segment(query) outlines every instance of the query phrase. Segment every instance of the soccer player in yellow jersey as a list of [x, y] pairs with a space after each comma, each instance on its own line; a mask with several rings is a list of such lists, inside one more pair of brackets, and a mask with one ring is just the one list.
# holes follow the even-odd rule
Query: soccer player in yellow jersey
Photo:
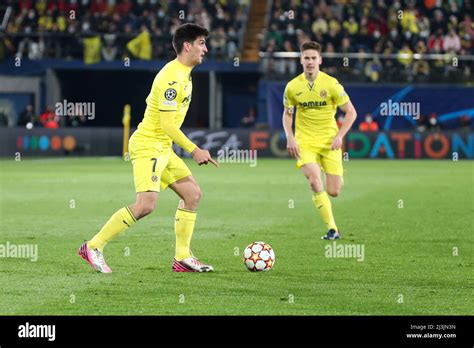
[[129, 153], [132, 164], [136, 194], [136, 202], [118, 210], [94, 237], [80, 247], [79, 253], [97, 272], [112, 273], [110, 267], [106, 264], [103, 254], [103, 250], [107, 243], [154, 210], [160, 190], [170, 187], [181, 199], [175, 217], [176, 248], [172, 268], [173, 272], [206, 272], [213, 271], [213, 267], [201, 262], [191, 253], [190, 244], [201, 194], [199, 187], [185, 163], [173, 152], [172, 143], [176, 143], [192, 156], [199, 165], [211, 163], [218, 166], [207, 150], [202, 150], [189, 140], [180, 129], [185, 117], [191, 101], [192, 89], [191, 70], [200, 63], [207, 52], [206, 42], [209, 32], [205, 28], [189, 23], [178, 27], [173, 37], [173, 45], [178, 57], [164, 66], [156, 76], [146, 101], [147, 105], [143, 119], [129, 141]]
[[[339, 239], [341, 235], [334, 220], [331, 203], [328, 195], [335, 197], [339, 195], [343, 182], [343, 172], [341, 148], [344, 137], [351, 127], [356, 118], [356, 111], [342, 85], [334, 78], [318, 69], [322, 62], [321, 47], [317, 42], [305, 42], [301, 47], [301, 56], [300, 61], [303, 67], [304, 72], [291, 80], [286, 86], [284, 94], [284, 102], [283, 125], [287, 139], [287, 149], [291, 157], [297, 159], [297, 167], [302, 169], [303, 174], [308, 179], [313, 196], [313, 201], [322, 219], [327, 226], [328, 232], [321, 238], [330, 240]], [[335, 120], [335, 114], [338, 107], [345, 112], [345, 119], [339, 130]], [[293, 116], [296, 107], [295, 124], [295, 135], [292, 130]], [[326, 189], [323, 184], [321, 171], [324, 171], [326, 179]]]

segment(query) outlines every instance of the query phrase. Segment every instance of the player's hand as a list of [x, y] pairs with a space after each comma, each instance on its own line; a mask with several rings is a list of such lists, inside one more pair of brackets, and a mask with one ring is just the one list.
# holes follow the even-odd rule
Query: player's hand
[[333, 141], [331, 145], [331, 150], [336, 150], [342, 147], [342, 137], [337, 135], [333, 140]]
[[287, 149], [289, 154], [292, 158], [299, 159], [299, 149], [295, 139], [293, 137], [292, 139], [288, 139], [287, 144]]
[[209, 161], [217, 167], [219, 167], [219, 165], [211, 156], [209, 152], [209, 151], [201, 149], [197, 146], [196, 149], [192, 151], [191, 155], [195, 161], [198, 165], [208, 164]]

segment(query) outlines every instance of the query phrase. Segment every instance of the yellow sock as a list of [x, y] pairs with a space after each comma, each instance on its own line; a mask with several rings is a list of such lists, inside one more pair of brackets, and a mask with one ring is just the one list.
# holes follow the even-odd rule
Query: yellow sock
[[331, 202], [325, 190], [320, 192], [313, 193], [313, 201], [320, 214], [322, 219], [327, 226], [328, 229], [334, 229], [338, 231], [335, 223], [332, 211], [332, 207]]
[[179, 261], [191, 256], [190, 248], [190, 244], [194, 228], [197, 213], [194, 211], [178, 208], [176, 212], [175, 219], [175, 227], [176, 241], [175, 258]]
[[136, 220], [132, 213], [128, 207], [120, 208], [116, 213], [114, 213], [111, 217], [98, 233], [88, 242], [88, 246], [92, 249], [98, 249], [102, 251], [107, 243], [110, 241], [136, 222]]

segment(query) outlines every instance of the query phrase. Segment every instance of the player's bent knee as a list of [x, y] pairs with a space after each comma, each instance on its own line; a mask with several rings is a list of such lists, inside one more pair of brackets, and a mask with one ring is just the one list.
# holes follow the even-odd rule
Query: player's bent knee
[[337, 189], [331, 188], [327, 190], [327, 192], [330, 196], [335, 197], [337, 197], [340, 193], [340, 189]]
[[315, 176], [312, 176], [308, 178], [312, 192], [320, 192], [323, 188], [322, 182], [321, 179]]
[[154, 211], [156, 207], [157, 197], [154, 195], [143, 195], [138, 198], [136, 203], [133, 208], [133, 213], [138, 215], [134, 218], [139, 219], [146, 216], [150, 214]]
[[198, 185], [195, 190], [192, 192], [191, 197], [191, 202], [195, 204], [198, 204], [200, 201], [202, 197], [202, 192]]
[[154, 211], [156, 206], [156, 202], [148, 202], [140, 204], [137, 208], [139, 217], [135, 217], [138, 219], [146, 216], [150, 214]]
[[202, 197], [202, 192], [199, 186], [195, 186], [191, 191], [187, 193], [184, 197], [185, 206], [190, 207], [193, 209], [196, 209]]

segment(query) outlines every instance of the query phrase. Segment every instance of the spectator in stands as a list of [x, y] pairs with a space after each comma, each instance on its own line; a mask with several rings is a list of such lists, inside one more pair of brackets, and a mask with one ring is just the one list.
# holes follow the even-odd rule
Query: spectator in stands
[[427, 118], [422, 114], [421, 113], [416, 121], [416, 130], [419, 132], [424, 132], [426, 129], [427, 122]]
[[442, 29], [438, 29], [435, 33], [431, 35], [428, 41], [428, 48], [430, 53], [441, 53], [444, 49], [443, 44], [443, 40]]
[[0, 30], [0, 62], [4, 60], [8, 57], [13, 55], [15, 52], [15, 47], [12, 39]]
[[38, 121], [33, 111], [33, 106], [29, 103], [25, 108], [25, 109], [20, 115], [17, 125], [26, 127], [30, 129], [38, 125]]
[[221, 26], [213, 33], [211, 33], [210, 45], [211, 47], [211, 57], [218, 60], [222, 60], [227, 57], [226, 56], [227, 53], [226, 50], [227, 43], [226, 38], [226, 34], [223, 26]]
[[443, 47], [446, 52], [451, 52], [455, 54], [456, 53], [460, 51], [461, 47], [461, 41], [459, 37], [456, 33], [454, 29], [450, 29], [447, 35], [444, 37], [443, 42]]
[[413, 74], [415, 81], [420, 83], [427, 82], [428, 82], [430, 73], [430, 68], [428, 62], [424, 60], [416, 60], [413, 65]]
[[359, 29], [359, 25], [355, 19], [355, 18], [353, 15], [349, 17], [349, 19], [344, 21], [343, 23], [343, 27], [350, 36], [354, 36], [358, 34]]
[[[324, 58], [324, 63], [321, 68], [327, 73], [331, 75], [333, 75], [337, 70], [337, 62], [335, 58], [331, 58], [327, 57], [328, 58]], [[335, 51], [334, 46], [331, 41], [326, 44], [326, 48], [325, 53], [334, 53]]]
[[321, 42], [326, 42], [329, 44], [330, 42], [333, 46], [339, 46], [341, 41], [341, 38], [340, 31], [333, 27], [332, 26], [329, 30], [328, 34], [325, 37], [324, 41], [318, 41]]
[[285, 39], [283, 40], [288, 40], [294, 44], [298, 39], [298, 37], [299, 33], [303, 33], [305, 32], [299, 29], [297, 30], [296, 31], [293, 23], [289, 23], [287, 26], [286, 31], [283, 37]]
[[401, 69], [399, 73], [403, 78], [411, 82], [413, 78], [413, 68], [412, 64], [413, 60], [413, 53], [411, 49], [410, 48], [409, 43], [405, 42], [402, 46], [402, 47], [398, 52], [398, 62], [400, 66]]
[[426, 42], [429, 39], [431, 27], [430, 29], [430, 22], [427, 16], [423, 15], [421, 15], [417, 20], [417, 24], [419, 31], [419, 38], [420, 38]]
[[233, 60], [237, 55], [239, 40], [237, 31], [232, 27], [230, 27], [227, 33], [227, 39], [226, 37], [227, 45], [227, 58], [231, 60]]
[[312, 22], [310, 16], [308, 12], [304, 12], [302, 15], [302, 19], [301, 20], [298, 24], [298, 28], [306, 32], [310, 32], [312, 29]]
[[116, 46], [114, 45], [115, 39], [115, 34], [105, 34], [103, 38], [103, 40], [105, 44], [102, 48], [101, 51], [102, 57], [104, 60], [109, 62], [115, 60], [117, 56], [118, 50]]
[[364, 71], [365, 75], [369, 81], [374, 82], [378, 82], [380, 78], [380, 75], [383, 69], [382, 63], [378, 57], [375, 57], [369, 60], [368, 60], [365, 66]]
[[43, 58], [45, 50], [45, 45], [44, 41], [42, 37], [36, 38], [25, 37], [18, 45], [18, 50], [16, 55], [19, 59], [26, 57], [31, 60], [38, 60]]
[[434, 17], [432, 21], [431, 22], [431, 31], [436, 33], [440, 32], [442, 36], [442, 34], [447, 30], [446, 22], [444, 18], [443, 12], [439, 9], [438, 9], [434, 11]]
[[329, 33], [334, 32], [335, 36], [339, 34], [341, 32], [342, 28], [342, 18], [338, 15], [334, 15], [330, 12], [329, 16], [328, 17], [328, 21]]
[[403, 43], [402, 47], [398, 52], [399, 56], [398, 58], [398, 62], [404, 67], [408, 67], [411, 65], [413, 58], [413, 53], [409, 46], [410, 45], [407, 42]]
[[439, 131], [440, 129], [441, 128], [437, 118], [439, 116], [435, 113], [431, 113], [427, 120], [426, 128], [431, 131]]
[[[296, 74], [297, 64], [297, 60], [295, 59], [280, 59], [281, 69], [281, 73], [284, 74], [294, 75]], [[295, 50], [292, 45], [290, 41], [291, 40], [285, 40], [283, 46], [283, 50], [286, 52], [295, 52]]]
[[283, 36], [279, 30], [278, 31], [278, 27], [276, 23], [272, 23], [270, 26], [270, 28], [267, 32], [265, 38], [265, 44], [267, 45], [269, 41], [273, 39], [278, 48], [279, 47], [283, 44]]
[[39, 123], [45, 128], [58, 128], [59, 126], [58, 122], [59, 118], [55, 113], [52, 106], [48, 105], [44, 113], [40, 115], [39, 119]]
[[[276, 64], [275, 59], [271, 56], [269, 56], [262, 61], [262, 68], [270, 73], [271, 73], [275, 72], [276, 68]], [[269, 53], [270, 54], [274, 52], [277, 52], [275, 39], [270, 39], [266, 44], [265, 52]]]
[[463, 20], [459, 25], [460, 32], [465, 35], [466, 35], [472, 40], [474, 40], [474, 23], [472, 22], [470, 14], [465, 14]]
[[352, 52], [353, 48], [351, 44], [351, 42], [350, 38], [346, 36], [342, 38], [341, 43], [340, 52], [344, 53], [348, 53]]
[[460, 128], [463, 130], [469, 130], [469, 127], [473, 125], [472, 124], [471, 120], [468, 115], [464, 115], [459, 118], [459, 119]]
[[251, 106], [248, 111], [246, 115], [241, 119], [241, 126], [244, 128], [251, 128], [255, 126], [256, 118], [256, 108], [253, 106]]
[[0, 127], [8, 127], [9, 123], [9, 118], [7, 114], [4, 110], [0, 110]]
[[365, 119], [359, 125], [359, 130], [363, 132], [377, 132], [379, 128], [378, 129], [378, 124], [372, 119], [372, 115], [369, 113], [368, 112], [365, 116]]
[[[82, 59], [85, 55], [90, 63], [102, 59], [109, 61], [123, 58], [127, 44], [143, 32], [143, 26], [148, 29], [151, 48], [144, 59], [169, 59], [174, 57], [169, 39], [176, 27], [187, 21], [203, 25], [213, 34], [217, 32], [226, 39], [222, 49], [222, 40], [208, 41], [209, 50], [224, 58], [231, 59], [235, 57], [249, 0], [204, 0], [194, 1], [178, 0], [174, 1], [150, 0], [93, 0], [17, 1], [9, 0], [13, 11], [5, 31], [0, 32], [0, 60], [16, 56], [33, 59], [52, 58]], [[289, 40], [293, 48], [298, 46], [304, 41], [315, 40], [327, 45], [331, 43], [337, 52], [348, 53], [358, 51], [361, 47], [367, 52], [397, 53], [405, 41], [411, 51], [416, 52], [417, 43], [422, 40], [428, 48], [427, 53], [437, 53], [474, 54], [474, 28], [471, 18], [472, 9], [469, 1], [433, 1], [395, 0], [391, 3], [380, 0], [357, 2], [330, 0], [280, 0], [272, 2], [269, 30], [261, 42], [261, 49], [284, 50], [284, 41]], [[439, 60], [418, 64], [416, 71], [426, 71], [427, 66], [432, 76], [445, 74], [444, 61]], [[394, 61], [382, 59], [383, 71], [381, 79], [401, 78], [395, 71]], [[458, 72], [470, 79], [471, 63], [460, 61]], [[342, 75], [360, 71], [360, 66], [355, 70], [350, 67], [338, 70]], [[140, 52], [147, 51], [146, 47], [140, 39], [141, 44]], [[276, 44], [268, 44], [272, 38]], [[443, 41], [447, 41], [447, 47], [443, 47]], [[219, 45], [213, 51], [213, 43]]]
[[[154, 58], [163, 58], [168, 59], [174, 57], [173, 50], [168, 45], [170, 37], [176, 27], [184, 22], [195, 22], [204, 26], [212, 33], [222, 26], [226, 36], [232, 30], [234, 36], [231, 47], [234, 53], [237, 47], [235, 39], [239, 37], [247, 7], [249, 1], [231, 0], [220, 1], [212, 0], [190, 1], [182, 0], [170, 2], [154, 0], [150, 1], [114, 0], [80, 0], [30, 1], [26, 0], [21, 2], [11, 1], [13, 10], [10, 22], [7, 26], [7, 33], [17, 32], [21, 34], [20, 39], [12, 41], [15, 46], [13, 53], [8, 52], [8, 56], [12, 57], [14, 53], [19, 51], [18, 45], [25, 37], [29, 37], [30, 41], [25, 41], [22, 45], [39, 43], [38, 38], [40, 33], [63, 34], [60, 36], [48, 35], [44, 37], [44, 58], [70, 58], [79, 59], [83, 57], [83, 51], [88, 48], [82, 46], [84, 37], [101, 37], [105, 40], [104, 34], [117, 34], [117, 39], [112, 48], [108, 42], [104, 44], [105, 50], [98, 49], [100, 59], [101, 52], [107, 60], [121, 57], [128, 42], [141, 33], [143, 25], [147, 27], [151, 36], [151, 40], [159, 47], [153, 50]], [[26, 57], [28, 48], [20, 50]], [[2, 53], [2, 41], [0, 37], [0, 57]], [[114, 31], [109, 30], [110, 24], [114, 24]], [[141, 55], [140, 59], [148, 59]], [[183, 17], [177, 18], [182, 13]]]
[[328, 31], [328, 24], [327, 20], [323, 17], [322, 13], [319, 13], [316, 19], [313, 23], [311, 28], [313, 33], [321, 32], [322, 34], [326, 34]]
[[[365, 71], [365, 69], [366, 59], [361, 57], [360, 57], [356, 59], [354, 64], [353, 67], [353, 71], [355, 75], [359, 76], [363, 76]], [[361, 46], [358, 51], [359, 54], [363, 54], [366, 52], [365, 51]]]
[[76, 105], [75, 111], [75, 115], [74, 116], [70, 116], [66, 118], [66, 122], [67, 126], [73, 127], [77, 127], [86, 125], [87, 121], [87, 117], [84, 114], [84, 110], [78, 105]]
[[408, 5], [408, 8], [403, 11], [403, 15], [401, 18], [401, 25], [404, 35], [407, 40], [409, 40], [414, 36], [418, 35], [419, 31], [419, 28], [418, 28], [416, 15], [413, 2]]
[[[429, 78], [430, 70], [430, 69], [429, 65], [427, 61], [422, 59], [417, 59], [413, 64], [413, 75], [416, 82], [427, 82]], [[415, 53], [418, 54], [422, 55], [426, 53], [427, 49], [427, 48], [424, 41], [422, 40], [418, 40], [417, 45], [416, 43]]]

